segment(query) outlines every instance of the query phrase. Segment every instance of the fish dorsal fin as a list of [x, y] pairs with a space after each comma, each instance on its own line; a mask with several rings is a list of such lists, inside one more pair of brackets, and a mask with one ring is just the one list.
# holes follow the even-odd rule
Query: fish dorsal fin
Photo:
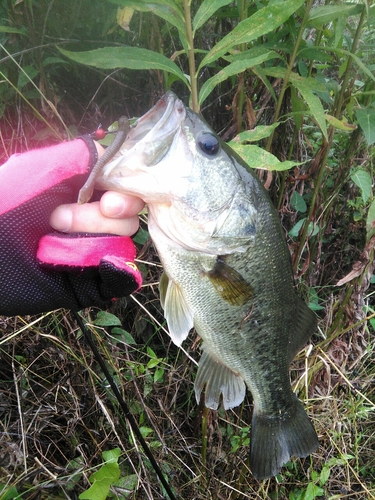
[[159, 290], [160, 288], [160, 298], [161, 304], [164, 310], [164, 315], [167, 321], [169, 332], [172, 340], [175, 345], [180, 346], [183, 341], [187, 337], [189, 332], [193, 326], [193, 313], [186, 301], [179, 286], [167, 277], [166, 273], [163, 273], [160, 279]]
[[216, 291], [225, 301], [234, 306], [240, 306], [249, 301], [253, 296], [253, 291], [251, 287], [243, 277], [234, 269], [225, 263], [225, 256], [221, 257], [219, 255], [214, 266], [211, 270], [204, 273], [210, 280]]
[[313, 312], [300, 297], [297, 298], [298, 308], [298, 313], [295, 324], [296, 325], [294, 331], [290, 333], [289, 353], [289, 357], [290, 361], [293, 360], [296, 355], [304, 346], [308, 341], [315, 330], [317, 322], [315, 314]]
[[201, 358], [199, 364], [197, 375], [194, 386], [195, 390], [196, 399], [199, 405], [202, 390], [206, 385], [205, 392], [205, 407], [216, 410], [219, 406], [221, 394], [222, 396], [223, 406], [226, 410], [232, 408], [241, 404], [245, 396], [246, 388], [245, 384], [242, 378], [216, 359], [208, 352], [204, 350]]

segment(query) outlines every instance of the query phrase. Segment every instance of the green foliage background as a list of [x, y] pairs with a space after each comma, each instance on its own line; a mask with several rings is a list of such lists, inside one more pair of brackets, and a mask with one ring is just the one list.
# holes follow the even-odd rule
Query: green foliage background
[[[85, 312], [98, 338], [105, 337], [109, 347], [102, 347], [119, 383], [130, 390], [133, 409], [172, 483], [181, 498], [375, 498], [374, 378], [375, 285], [374, 270], [375, 225], [374, 176], [375, 110], [375, 8], [372, 1], [228, 0], [76, 0], [4, 0], [0, 5], [0, 161], [5, 161], [10, 154], [93, 131], [100, 122], [106, 127], [121, 115], [140, 116], [168, 89], [172, 89], [210, 124], [262, 177], [277, 207], [288, 238], [297, 282], [302, 294], [319, 316], [319, 329], [310, 352], [308, 348], [293, 365], [292, 376], [295, 392], [308, 399], [309, 410], [322, 442], [322, 447], [310, 460], [290, 462], [279, 477], [260, 484], [252, 479], [246, 464], [251, 406], [249, 402], [236, 412], [204, 415], [203, 431], [195, 434], [201, 416], [190, 397], [195, 364], [172, 348], [157, 322], [163, 319], [154, 294], [158, 261], [148, 242], [138, 234], [140, 258], [146, 261], [144, 292], [135, 299], [152, 314], [150, 320], [137, 303], [115, 312], [117, 321], [101, 316], [95, 324], [94, 311]], [[2, 318], [1, 355], [15, 382], [24, 384], [27, 395], [37, 383], [45, 389], [36, 397], [41, 406], [58, 371], [58, 357], [50, 364], [33, 342], [36, 333], [51, 342], [64, 360], [64, 371], [89, 369], [90, 381], [84, 383], [98, 415], [105, 415], [105, 444], [87, 436], [81, 427], [74, 434], [77, 443], [84, 438], [89, 454], [73, 451], [63, 443], [57, 455], [44, 449], [37, 459], [56, 477], [51, 498], [66, 498], [74, 490], [88, 499], [92, 488], [83, 475], [98, 470], [100, 479], [109, 466], [116, 470], [116, 477], [104, 486], [119, 498], [160, 498], [163, 492], [152, 483], [152, 471], [128, 438], [117, 430], [121, 417], [90, 358], [90, 354], [76, 344], [75, 327], [68, 313], [38, 319], [36, 328], [31, 321]], [[44, 498], [50, 481], [39, 471], [37, 486], [31, 486], [28, 460], [11, 454], [10, 441], [25, 454], [25, 442], [12, 439], [14, 417], [19, 429], [23, 420], [17, 409], [18, 393], [2, 374], [3, 393], [9, 397], [0, 444], [16, 461], [12, 470], [0, 462], [5, 477], [0, 477], [0, 498], [14, 498], [23, 491], [23, 498]], [[41, 379], [31, 368], [33, 362], [24, 345], [31, 345], [40, 352], [41, 366], [49, 365]], [[102, 451], [120, 446], [123, 457], [114, 465], [102, 464]], [[167, 409], [167, 423], [159, 426], [152, 418], [163, 407]], [[69, 398], [58, 403], [59, 412], [71, 413]], [[194, 338], [186, 348], [190, 357], [196, 357]], [[22, 404], [32, 411], [33, 398]], [[194, 414], [195, 427], [185, 419]], [[66, 341], [65, 330], [70, 331], [70, 345]], [[142, 475], [142, 486], [134, 479]]]

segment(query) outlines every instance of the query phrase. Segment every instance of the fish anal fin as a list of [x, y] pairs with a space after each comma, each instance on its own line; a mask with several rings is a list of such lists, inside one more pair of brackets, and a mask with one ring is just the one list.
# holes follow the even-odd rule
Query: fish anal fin
[[167, 321], [169, 332], [172, 340], [175, 345], [180, 346], [183, 341], [188, 336], [189, 332], [194, 325], [193, 322], [193, 313], [186, 301], [180, 288], [176, 283], [169, 279], [167, 275], [163, 273], [159, 282], [160, 298], [161, 304], [164, 310], [164, 315]]
[[222, 396], [223, 407], [227, 410], [241, 404], [245, 396], [246, 387], [242, 377], [235, 373], [226, 366], [216, 359], [208, 352], [204, 350], [200, 360], [196, 379], [194, 387], [197, 402], [199, 403], [203, 388], [205, 387], [205, 407], [216, 410], [218, 407]]
[[300, 401], [296, 397], [290, 409], [283, 415], [273, 417], [258, 414], [255, 407], [252, 420], [251, 437], [250, 468], [254, 476], [260, 480], [268, 478], [277, 475], [283, 465], [288, 462], [291, 456], [301, 457], [305, 457], [312, 453], [319, 445], [317, 436], [312, 424], [304, 410]]
[[212, 269], [204, 273], [208, 277], [218, 294], [228, 303], [235, 306], [241, 306], [253, 297], [253, 291], [249, 283], [233, 268], [226, 264], [225, 257], [221, 257], [219, 256], [216, 261], [215, 265]]
[[295, 324], [294, 333], [292, 333], [290, 337], [289, 352], [289, 358], [291, 362], [296, 355], [304, 346], [308, 341], [314, 332], [316, 328], [317, 322], [316, 317], [314, 313], [299, 296], [298, 299], [298, 313]]

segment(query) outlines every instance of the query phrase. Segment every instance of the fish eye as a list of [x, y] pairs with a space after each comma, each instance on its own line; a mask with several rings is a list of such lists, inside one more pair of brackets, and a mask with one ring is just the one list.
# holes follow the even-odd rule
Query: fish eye
[[211, 133], [207, 132], [202, 132], [199, 136], [197, 140], [198, 145], [202, 152], [208, 154], [206, 155], [212, 156], [216, 155], [220, 150], [220, 145], [219, 141], [217, 137]]

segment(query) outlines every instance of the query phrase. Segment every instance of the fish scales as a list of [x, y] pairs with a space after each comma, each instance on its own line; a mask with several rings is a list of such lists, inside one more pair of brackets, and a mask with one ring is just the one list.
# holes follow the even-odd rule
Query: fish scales
[[96, 186], [139, 196], [147, 202], [149, 214], [149, 230], [165, 270], [160, 283], [161, 301], [173, 343], [180, 345], [193, 326], [204, 341], [195, 384], [197, 402], [203, 392], [206, 406], [215, 410], [221, 402], [226, 410], [238, 405], [244, 400], [246, 385], [252, 393], [254, 404], [251, 431], [250, 467], [255, 477], [262, 479], [276, 475], [291, 456], [305, 457], [319, 446], [316, 433], [301, 404], [290, 387], [289, 363], [308, 340], [316, 327], [315, 316], [296, 293], [289, 252], [278, 216], [262, 184], [235, 153], [218, 139], [205, 122], [169, 92], [153, 108], [136, 122], [117, 157], [105, 167], [96, 182]]

